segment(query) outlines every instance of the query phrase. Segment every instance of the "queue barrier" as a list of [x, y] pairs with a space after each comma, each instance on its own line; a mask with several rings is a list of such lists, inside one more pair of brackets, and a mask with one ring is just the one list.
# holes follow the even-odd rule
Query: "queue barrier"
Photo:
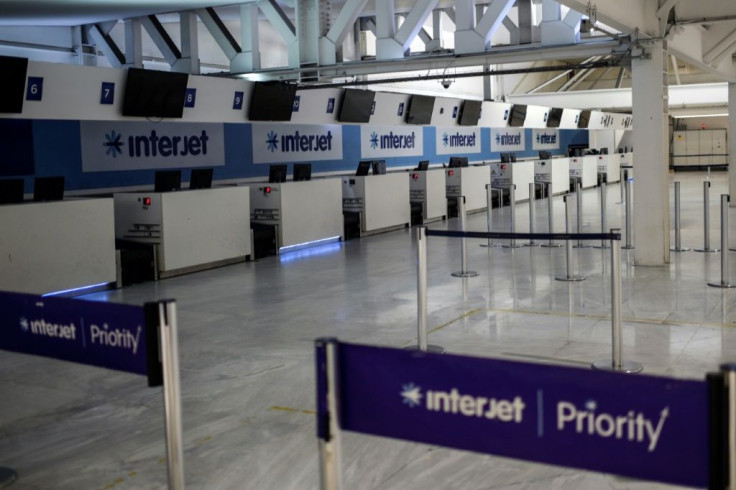
[[614, 474], [632, 478], [701, 488], [726, 489], [729, 481], [736, 481], [736, 364], [724, 365], [720, 373], [709, 374], [705, 380], [685, 380], [649, 375], [626, 376], [619, 373], [576, 368], [343, 343], [335, 339], [316, 340], [317, 435], [319, 440], [321, 489], [340, 490], [342, 486], [340, 441], [342, 430], [536, 462]]
[[139, 306], [76, 299], [38, 296], [29, 294], [0, 291], [0, 330], [0, 349], [21, 353], [47, 357], [146, 376], [150, 387], [163, 386], [167, 451], [168, 481], [170, 490], [184, 489], [184, 480], [176, 307], [175, 300], [164, 300]]

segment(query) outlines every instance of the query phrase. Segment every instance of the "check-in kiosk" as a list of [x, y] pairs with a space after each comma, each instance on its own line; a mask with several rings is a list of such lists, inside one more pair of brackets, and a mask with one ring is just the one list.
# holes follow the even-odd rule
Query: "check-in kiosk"
[[280, 253], [341, 240], [343, 235], [342, 195], [341, 180], [337, 178], [290, 182], [250, 184], [251, 225], [260, 224], [275, 226], [276, 252]]
[[516, 202], [529, 200], [529, 184], [535, 182], [535, 160], [522, 160], [507, 163], [503, 162], [494, 162], [489, 165], [491, 169], [490, 174], [492, 187], [499, 189], [508, 189], [510, 185], [515, 184], [515, 196]]
[[[583, 156], [569, 157], [569, 176], [571, 181], [580, 182], [583, 189], [594, 187], [597, 185], [597, 155], [587, 155]], [[574, 185], [570, 185], [571, 189], [574, 188]]]
[[0, 290], [39, 294], [80, 291], [88, 292], [112, 286], [116, 281], [116, 263], [113, 200], [109, 198], [89, 199], [67, 199], [61, 201], [45, 202], [30, 202], [0, 205], [0, 257]]
[[569, 187], [570, 169], [570, 159], [566, 157], [559, 158], [548, 158], [536, 160], [534, 163], [535, 170], [534, 175], [534, 182], [541, 185], [550, 184], [552, 194], [556, 195], [568, 192]]
[[474, 166], [450, 168], [445, 169], [446, 181], [446, 195], [448, 207], [448, 216], [457, 216], [456, 205], [458, 196], [465, 196], [465, 203], [466, 213], [470, 213], [483, 211], [487, 208], [486, 185], [490, 184], [490, 173], [488, 167], [484, 165], [472, 165]]
[[114, 194], [115, 212], [115, 237], [121, 241], [152, 245], [154, 254], [154, 269], [156, 277], [163, 278], [232, 263], [244, 261], [251, 256], [250, 207], [249, 188], [245, 186], [231, 186], [217, 188], [168, 192], [135, 192]]
[[447, 207], [444, 169], [433, 169], [431, 170], [415, 170], [409, 173], [410, 183], [411, 220], [412, 224], [422, 224], [443, 219], [447, 217]]
[[610, 155], [606, 153], [602, 153], [596, 156], [598, 157], [597, 167], [600, 181], [610, 183], [620, 181], [620, 158], [616, 155]]
[[379, 175], [367, 175], [343, 177], [342, 186], [343, 211], [346, 225], [345, 238], [353, 237], [357, 234], [346, 228], [355, 228], [359, 237], [410, 226], [411, 219], [410, 212], [409, 187], [409, 180], [404, 172]]

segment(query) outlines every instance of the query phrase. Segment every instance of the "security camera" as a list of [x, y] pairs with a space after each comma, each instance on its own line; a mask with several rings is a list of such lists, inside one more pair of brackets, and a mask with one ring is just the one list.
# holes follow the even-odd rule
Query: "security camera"
[[442, 79], [441, 84], [445, 89], [448, 89], [451, 85], [452, 84], [452, 80], [443, 80]]

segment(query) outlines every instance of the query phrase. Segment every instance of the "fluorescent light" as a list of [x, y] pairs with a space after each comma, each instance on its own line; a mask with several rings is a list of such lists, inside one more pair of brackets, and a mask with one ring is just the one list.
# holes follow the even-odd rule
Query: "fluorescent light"
[[679, 115], [673, 115], [673, 118], [681, 119], [686, 118], [696, 118], [719, 117], [726, 117], [730, 114], [726, 113], [718, 113], [714, 114], [699, 114], [693, 115], [689, 114]]

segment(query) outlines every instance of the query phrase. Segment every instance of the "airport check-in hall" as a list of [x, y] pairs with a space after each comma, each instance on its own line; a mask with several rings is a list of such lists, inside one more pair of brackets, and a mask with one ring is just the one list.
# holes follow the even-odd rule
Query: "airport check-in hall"
[[53, 4], [31, 0], [0, 5], [0, 489], [368, 489], [733, 489], [736, 479], [736, 219], [736, 113], [736, 7], [729, 0], [586, 3], [570, 0], [423, 1], [267, 1], [232, 4], [209, 0]]

